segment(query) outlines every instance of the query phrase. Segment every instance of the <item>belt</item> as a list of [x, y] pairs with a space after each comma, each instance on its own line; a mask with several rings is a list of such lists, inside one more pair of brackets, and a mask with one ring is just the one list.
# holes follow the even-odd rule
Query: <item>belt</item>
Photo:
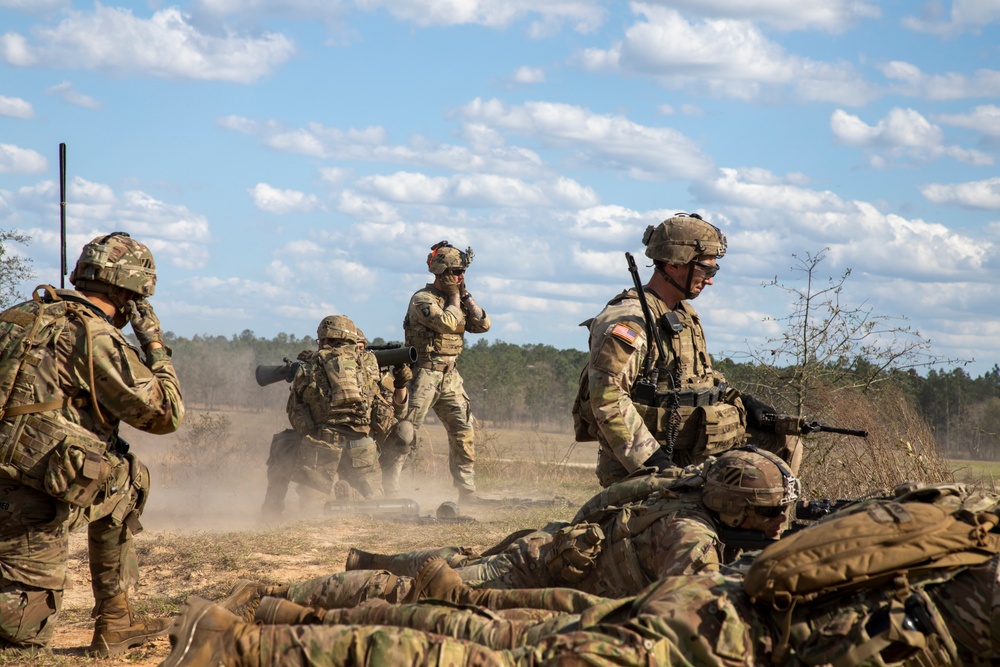
[[424, 361], [419, 361], [415, 364], [417, 368], [447, 373], [455, 368], [455, 362], [434, 362], [428, 360]]
[[670, 407], [675, 404], [684, 407], [700, 407], [709, 406], [723, 402], [727, 389], [727, 384], [723, 383], [713, 388], [700, 390], [683, 390], [672, 392], [658, 392], [655, 397], [656, 405], [660, 407]]

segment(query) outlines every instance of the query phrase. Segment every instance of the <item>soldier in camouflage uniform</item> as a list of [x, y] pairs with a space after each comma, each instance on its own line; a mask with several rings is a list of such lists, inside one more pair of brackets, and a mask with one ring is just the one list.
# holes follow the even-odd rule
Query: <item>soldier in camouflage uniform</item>
[[[1000, 557], [995, 556], [984, 564], [911, 579], [909, 612], [889, 622], [886, 610], [904, 607], [891, 586], [866, 590], [851, 596], [827, 596], [796, 609], [788, 620], [768, 606], [751, 602], [739, 578], [719, 573], [670, 577], [654, 583], [637, 596], [618, 600], [599, 599], [570, 589], [545, 589], [548, 599], [571, 611], [539, 620], [522, 620], [524, 609], [513, 613], [443, 606], [437, 601], [397, 606], [374, 600], [354, 609], [328, 611], [305, 608], [274, 598], [265, 598], [257, 612], [257, 624], [246, 623], [225, 608], [197, 598], [190, 600], [171, 633], [173, 651], [162, 667], [228, 667], [372, 665], [376, 664], [529, 666], [559, 664], [670, 665], [693, 667], [757, 667], [768, 664], [797, 666], [814, 665], [921, 667], [958, 665], [984, 667], [1000, 661]], [[449, 591], [462, 587], [441, 560], [429, 561], [426, 596], [448, 601]], [[785, 623], [790, 623], [790, 653], [775, 654], [774, 647], [782, 641]]]
[[[690, 302], [712, 283], [727, 248], [725, 234], [696, 214], [679, 213], [656, 226], [648, 226], [643, 238], [647, 256], [654, 261], [654, 274], [643, 289], [663, 347], [663, 357], [655, 341], [650, 341], [643, 310], [634, 288], [615, 297], [598, 316], [588, 323], [590, 334], [590, 359], [581, 379], [581, 391], [574, 409], [578, 440], [598, 440], [600, 445], [596, 476], [605, 487], [642, 467], [664, 468], [695, 463], [745, 442], [750, 408], [750, 427], [758, 427], [753, 421], [773, 409], [736, 391], [712, 365], [701, 322]], [[796, 474], [801, 457], [798, 437], [769, 435], [759, 443], [787, 460]]]
[[[371, 435], [374, 417], [380, 420], [375, 426], [382, 429], [384, 415], [374, 407], [380, 396], [383, 379], [374, 354], [365, 348], [363, 336], [348, 316], [337, 315], [324, 318], [317, 328], [318, 350], [300, 352], [287, 405], [288, 418], [293, 428], [275, 435], [268, 461], [268, 487], [262, 511], [265, 520], [280, 517], [290, 481], [299, 484], [300, 493], [309, 498], [307, 488], [326, 497], [338, 486], [337, 493], [350, 499], [356, 494], [364, 498], [381, 497], [383, 492], [378, 447]], [[405, 403], [405, 387], [398, 391], [401, 402]], [[410, 372], [403, 366], [397, 370], [397, 375]]]
[[[1000, 662], [1000, 558], [995, 531], [997, 516], [997, 496], [958, 486], [941, 485], [914, 490], [901, 487], [895, 498], [878, 506], [884, 510], [909, 502], [933, 503], [975, 530], [956, 551], [940, 551], [943, 533], [918, 523], [912, 532], [924, 547], [911, 556], [914, 569], [905, 566], [893, 577], [866, 581], [868, 557], [845, 551], [836, 570], [856, 587], [821, 589], [799, 605], [752, 599], [748, 582], [789, 554], [779, 549], [747, 572], [747, 585], [740, 577], [718, 573], [669, 577], [652, 584], [637, 596], [614, 601], [568, 589], [539, 589], [519, 598], [500, 591], [485, 601], [489, 608], [468, 608], [471, 591], [441, 558], [430, 559], [419, 571], [413, 599], [427, 599], [427, 603], [395, 605], [373, 600], [353, 609], [326, 610], [299, 606], [284, 599], [264, 598], [254, 616], [259, 625], [248, 625], [224, 607], [193, 599], [172, 630], [173, 651], [165, 667], [291, 665], [415, 664], [438, 665], [642, 664], [729, 667], [836, 665], [840, 667], [988, 666]], [[825, 520], [799, 533], [808, 545], [824, 544]], [[839, 513], [877, 512], [877, 500]], [[887, 549], [900, 533], [887, 525]], [[835, 539], [825, 553], [831, 558], [838, 543]], [[558, 614], [538, 614], [539, 607]], [[785, 574], [800, 576], [794, 567]]]
[[620, 482], [589, 500], [570, 523], [556, 522], [521, 537], [489, 556], [479, 557], [464, 548], [433, 549], [385, 556], [350, 550], [347, 572], [322, 576], [276, 589], [245, 580], [235, 587], [229, 604], [250, 606], [265, 595], [285, 598], [299, 604], [328, 608], [352, 607], [370, 598], [401, 602], [414, 593], [414, 577], [429, 557], [441, 557], [476, 589], [465, 602], [479, 605], [501, 590], [507, 599], [533, 599], [533, 589], [564, 585], [592, 595], [613, 598], [635, 595], [652, 582], [663, 577], [716, 571], [739, 554], [737, 549], [727, 549], [725, 542], [728, 527], [749, 531], [764, 540], [778, 538], [786, 519], [786, 511], [800, 495], [800, 483], [777, 455], [749, 448], [729, 451], [706, 465], [707, 469], [679, 477], [648, 475]]
[[[447, 431], [449, 443], [449, 466], [455, 487], [459, 489], [460, 499], [471, 499], [476, 491], [474, 470], [475, 456], [474, 432], [470, 401], [456, 367], [457, 358], [463, 349], [463, 333], [486, 333], [490, 328], [490, 318], [467, 290], [464, 275], [473, 258], [472, 248], [463, 252], [443, 241], [433, 246], [427, 260], [428, 270], [435, 275], [434, 281], [415, 293], [410, 301], [403, 325], [406, 345], [415, 347], [418, 355], [414, 379], [411, 384], [410, 404], [405, 424], [401, 424], [401, 431], [412, 438], [406, 445], [412, 448], [416, 442], [416, 435], [432, 406]], [[390, 471], [397, 480], [402, 466], [401, 460]]]
[[[185, 412], [179, 385], [157, 316], [147, 298], [153, 295], [156, 279], [154, 259], [148, 248], [121, 231], [96, 238], [85, 246], [70, 278], [77, 291], [56, 289], [46, 285], [36, 288], [32, 299], [0, 313], [0, 394], [4, 398], [0, 434], [0, 649], [45, 648], [51, 639], [66, 583], [70, 530], [86, 526], [96, 624], [90, 651], [101, 656], [117, 655], [167, 630], [168, 621], [144, 621], [133, 614], [128, 590], [138, 582], [138, 564], [132, 536], [142, 529], [139, 520], [149, 492], [149, 472], [118, 435], [121, 421], [150, 434], [174, 433]], [[124, 336], [121, 329], [129, 321], [142, 348], [143, 357]]]

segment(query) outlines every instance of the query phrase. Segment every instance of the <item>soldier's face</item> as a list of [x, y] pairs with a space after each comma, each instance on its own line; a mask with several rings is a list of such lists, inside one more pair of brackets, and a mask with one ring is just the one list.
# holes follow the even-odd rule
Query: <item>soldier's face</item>
[[788, 505], [777, 507], [761, 507], [751, 508], [738, 528], [743, 528], [762, 532], [769, 539], [777, 539], [786, 525]]

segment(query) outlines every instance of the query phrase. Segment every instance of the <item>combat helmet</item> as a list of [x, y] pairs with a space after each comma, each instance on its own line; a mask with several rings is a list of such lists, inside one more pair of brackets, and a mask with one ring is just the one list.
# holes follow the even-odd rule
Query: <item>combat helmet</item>
[[464, 269], [470, 265], [474, 256], [473, 250], [470, 246], [463, 252], [444, 240], [432, 246], [431, 251], [427, 258], [428, 269], [433, 274], [440, 275], [449, 269], [459, 268]]
[[718, 515], [724, 524], [731, 527], [737, 527], [754, 507], [779, 507], [793, 504], [801, 496], [801, 484], [782, 459], [773, 453], [750, 446], [743, 446], [723, 453], [710, 466], [707, 472], [702, 494], [702, 503]]
[[351, 319], [343, 315], [332, 315], [324, 318], [320, 323], [317, 330], [317, 338], [321, 341], [324, 339], [343, 340], [347, 340], [355, 343], [359, 340], [357, 328]]
[[85, 245], [69, 279], [76, 288], [101, 293], [115, 294], [119, 288], [131, 291], [143, 297], [148, 297], [154, 294], [156, 279], [155, 263], [151, 252], [147, 246], [131, 238], [128, 233], [119, 231], [95, 238]]
[[643, 242], [646, 247], [645, 254], [651, 259], [665, 262], [674, 265], [684, 265], [706, 256], [721, 258], [726, 254], [727, 240], [721, 230], [703, 219], [700, 215], [680, 212], [655, 226], [648, 226], [643, 236]]

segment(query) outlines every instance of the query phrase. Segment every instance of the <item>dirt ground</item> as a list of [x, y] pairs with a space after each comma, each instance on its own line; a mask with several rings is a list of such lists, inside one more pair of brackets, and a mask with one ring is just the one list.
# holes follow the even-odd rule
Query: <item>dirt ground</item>
[[[515, 530], [571, 518], [579, 505], [599, 489], [591, 467], [582, 461], [597, 454], [572, 448], [572, 436], [526, 432], [491, 436], [483, 443], [479, 479], [480, 493], [491, 498], [544, 500], [547, 504], [468, 505], [460, 508], [464, 523], [437, 522], [432, 518], [441, 502], [458, 500], [443, 462], [444, 434], [430, 427], [428, 447], [434, 455], [421, 472], [404, 475], [403, 494], [418, 503], [420, 519], [396, 514], [327, 514], [319, 503], [301, 507], [295, 490], [289, 491], [284, 522], [274, 525], [260, 524], [259, 511], [265, 488], [265, 463], [271, 434], [284, 427], [279, 417], [269, 416], [235, 422], [232, 439], [239, 445], [238, 453], [223, 460], [189, 467], [177, 462], [186, 445], [175, 437], [153, 438], [132, 432], [126, 436], [153, 474], [153, 490], [142, 519], [145, 530], [136, 537], [142, 583], [133, 598], [137, 608], [153, 617], [174, 617], [191, 594], [219, 601], [240, 577], [270, 583], [295, 581], [342, 570], [350, 546], [386, 553], [459, 544], [483, 551]], [[59, 667], [71, 665], [158, 665], [171, 652], [166, 636], [115, 659], [102, 660], [84, 655], [93, 633], [92, 602], [84, 532], [71, 535], [70, 582], [49, 654], [26, 658], [0, 657], [0, 665]], [[528, 456], [528, 465], [509, 462]], [[221, 450], [222, 442], [208, 445]]]

